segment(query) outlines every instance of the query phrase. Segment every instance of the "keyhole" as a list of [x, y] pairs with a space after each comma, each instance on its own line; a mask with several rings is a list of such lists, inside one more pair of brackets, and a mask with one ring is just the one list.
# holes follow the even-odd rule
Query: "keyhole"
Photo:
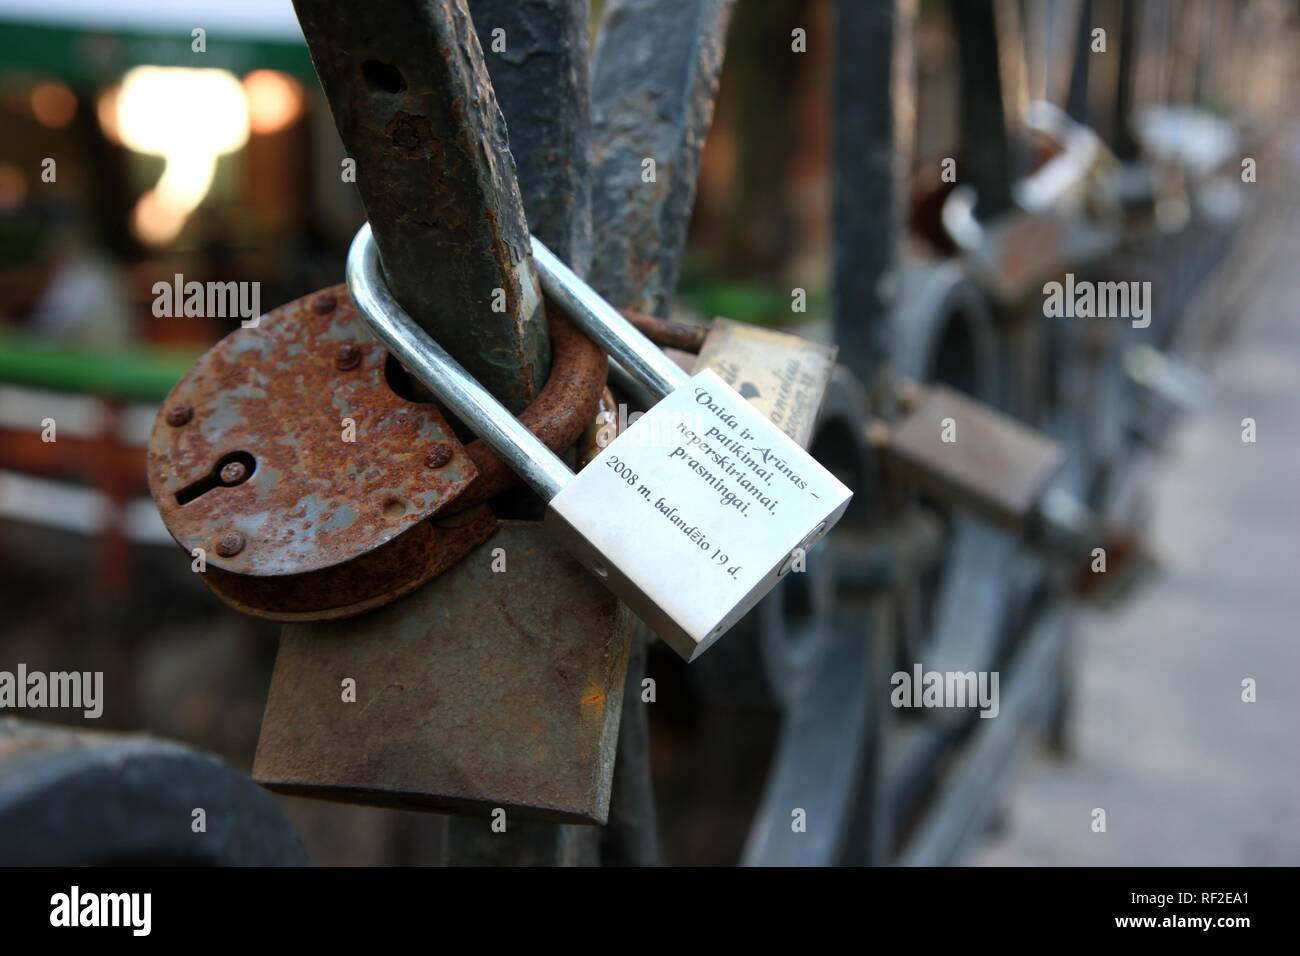
[[245, 451], [236, 451], [221, 457], [208, 474], [178, 491], [175, 496], [177, 503], [184, 506], [217, 487], [232, 487], [246, 482], [256, 469], [256, 461], [253, 455]]

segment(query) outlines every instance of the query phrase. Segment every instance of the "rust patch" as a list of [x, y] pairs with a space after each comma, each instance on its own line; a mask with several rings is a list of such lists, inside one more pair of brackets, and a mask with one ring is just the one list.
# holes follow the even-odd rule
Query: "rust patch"
[[210, 566], [203, 579], [223, 600], [237, 610], [261, 618], [286, 622], [335, 620], [350, 617], [395, 601], [454, 566], [467, 554], [490, 537], [498, 526], [494, 514], [484, 505], [452, 518], [432, 518], [416, 524], [411, 530], [383, 546], [370, 551], [345, 564], [305, 574], [282, 577], [254, 577], [228, 573]]
[[708, 330], [702, 326], [691, 325], [662, 318], [629, 309], [621, 309], [621, 314], [634, 326], [656, 344], [665, 347], [673, 348], [692, 353], [698, 353], [703, 346]]

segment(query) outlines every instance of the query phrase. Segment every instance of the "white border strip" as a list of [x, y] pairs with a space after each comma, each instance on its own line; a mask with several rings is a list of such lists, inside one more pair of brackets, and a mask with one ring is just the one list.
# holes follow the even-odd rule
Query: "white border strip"
[[295, 43], [305, 42], [290, 0], [94, 0], [0, 0], [0, 20], [81, 30], [120, 30], [153, 34], [178, 33], [188, 37], [194, 28], [201, 27], [207, 31], [209, 44], [223, 35]]
[[151, 499], [136, 499], [129, 502], [119, 512], [102, 492], [76, 485], [36, 478], [11, 471], [0, 471], [0, 518], [92, 536], [99, 535], [114, 524], [118, 524], [129, 541], [146, 545], [175, 545]]

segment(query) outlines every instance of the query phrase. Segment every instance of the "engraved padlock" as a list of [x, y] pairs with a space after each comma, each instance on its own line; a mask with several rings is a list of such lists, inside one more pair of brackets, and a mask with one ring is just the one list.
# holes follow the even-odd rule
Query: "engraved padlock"
[[[836, 346], [815, 342], [790, 333], [715, 317], [708, 330], [626, 311], [622, 314], [638, 328], [650, 329], [652, 341], [658, 342], [667, 356], [687, 371], [697, 372], [708, 367], [804, 449], [809, 445], [835, 371]], [[660, 396], [649, 392], [616, 361], [610, 358], [610, 379], [643, 406], [652, 407]]]
[[576, 476], [400, 309], [385, 284], [368, 224], [359, 230], [348, 255], [347, 278], [354, 301], [374, 332], [404, 366], [454, 414], [499, 453], [547, 505], [545, 524], [560, 543], [684, 658], [692, 661], [752, 608], [790, 568], [795, 556], [823, 537], [845, 512], [853, 493], [710, 369], [688, 375], [534, 238], [532, 248], [544, 290], [592, 340], [661, 400]]
[[734, 322], [724, 318], [715, 318], [698, 353], [694, 370], [710, 369], [802, 447], [807, 448], [835, 369], [836, 347], [815, 342], [785, 332]]
[[[658, 331], [666, 355], [682, 368], [696, 372], [708, 367], [803, 448], [808, 448], [836, 366], [837, 347], [812, 341], [790, 333], [751, 325], [716, 316], [707, 331], [625, 312], [624, 315]], [[609, 379], [646, 407], [655, 405], [661, 396], [649, 391], [614, 359], [609, 360]], [[697, 333], [700, 342], [690, 344]]]

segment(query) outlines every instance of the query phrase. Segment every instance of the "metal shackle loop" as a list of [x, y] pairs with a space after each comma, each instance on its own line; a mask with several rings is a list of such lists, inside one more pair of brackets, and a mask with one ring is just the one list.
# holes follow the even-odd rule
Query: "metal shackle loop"
[[510, 413], [500, 402], [409, 317], [393, 297], [385, 282], [369, 222], [360, 227], [349, 249], [346, 266], [346, 279], [350, 294], [373, 334], [388, 347], [397, 360], [451, 412], [504, 458], [513, 470], [544, 500], [549, 502], [574, 476], [559, 457]]
[[691, 377], [648, 338], [570, 269], [534, 236], [532, 240], [532, 249], [543, 291], [599, 346], [636, 381], [648, 388], [656, 399], [664, 398]]

